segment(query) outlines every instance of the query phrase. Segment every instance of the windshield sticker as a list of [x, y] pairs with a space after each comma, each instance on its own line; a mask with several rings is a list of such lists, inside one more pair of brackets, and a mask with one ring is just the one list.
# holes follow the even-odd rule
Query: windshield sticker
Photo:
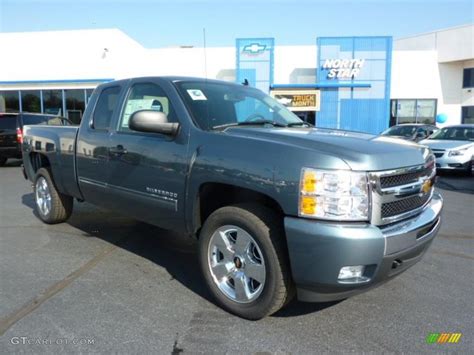
[[197, 100], [207, 100], [206, 96], [204, 94], [201, 90], [197, 89], [188, 89], [187, 91], [189, 95], [192, 99], [196, 101]]

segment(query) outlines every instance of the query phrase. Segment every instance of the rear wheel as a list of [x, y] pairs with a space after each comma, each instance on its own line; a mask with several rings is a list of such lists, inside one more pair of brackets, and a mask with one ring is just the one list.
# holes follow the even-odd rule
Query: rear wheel
[[6, 163], [8, 159], [7, 157], [0, 157], [0, 166], [4, 166]]
[[73, 198], [58, 192], [54, 184], [49, 171], [45, 168], [40, 168], [36, 175], [34, 185], [34, 190], [36, 211], [43, 222], [50, 224], [60, 223], [66, 221], [71, 215], [73, 207]]
[[287, 251], [281, 217], [265, 207], [251, 204], [238, 205], [220, 208], [210, 215], [204, 224], [200, 236], [200, 258], [201, 266], [205, 279], [210, 290], [219, 305], [230, 312], [247, 319], [259, 319], [278, 311], [293, 296]]

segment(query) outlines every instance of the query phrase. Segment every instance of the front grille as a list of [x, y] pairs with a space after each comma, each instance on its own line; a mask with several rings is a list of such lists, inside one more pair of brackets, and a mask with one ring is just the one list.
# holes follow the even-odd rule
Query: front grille
[[376, 225], [384, 225], [396, 222], [419, 214], [420, 208], [425, 205], [430, 201], [432, 194], [432, 188], [428, 189], [427, 180], [433, 180], [436, 171], [435, 164], [435, 156], [429, 155], [423, 165], [413, 166], [390, 171], [381, 171], [369, 173], [369, 178], [371, 182], [372, 198], [372, 205], [371, 222]]
[[436, 158], [439, 158], [443, 156], [445, 152], [445, 150], [443, 149], [433, 149], [432, 151]]
[[380, 182], [381, 188], [387, 188], [391, 187], [404, 185], [416, 182], [418, 181], [420, 177], [425, 176], [429, 176], [431, 170], [425, 168], [418, 171], [414, 172], [395, 175], [384, 176], [380, 177]]
[[395, 201], [382, 204], [382, 212], [381, 214], [383, 218], [394, 216], [407, 212], [411, 211], [420, 207], [424, 205], [430, 198], [431, 194], [427, 193], [420, 196], [418, 195], [407, 198], [400, 200]]

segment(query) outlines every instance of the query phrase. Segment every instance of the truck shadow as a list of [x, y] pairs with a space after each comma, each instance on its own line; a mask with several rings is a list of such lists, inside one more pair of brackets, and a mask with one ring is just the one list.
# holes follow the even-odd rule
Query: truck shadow
[[0, 167], [0, 169], [9, 168], [16, 168], [21, 166], [22, 162], [22, 160], [20, 159], [8, 159], [8, 160], [4, 166]]
[[467, 175], [462, 173], [456, 172], [443, 172], [445, 171], [437, 173], [438, 178], [435, 186], [440, 189], [443, 190], [453, 191], [461, 193], [474, 194], [474, 174], [471, 176], [465, 176]]
[[[215, 304], [205, 285], [205, 282], [200, 271], [197, 250], [197, 241], [184, 235], [169, 231], [116, 214], [96, 207], [87, 203], [74, 203], [74, 213], [66, 223], [78, 230], [78, 236], [99, 238], [122, 249], [144, 258], [165, 269], [169, 275], [169, 281], [176, 280], [199, 296], [213, 304]], [[294, 300], [290, 304], [272, 316], [275, 317], [291, 317], [316, 312], [336, 304], [338, 302], [316, 304], [304, 303]], [[29, 193], [22, 196], [22, 203], [32, 209], [34, 214], [37, 218], [33, 194]], [[58, 224], [49, 228], [57, 228]]]

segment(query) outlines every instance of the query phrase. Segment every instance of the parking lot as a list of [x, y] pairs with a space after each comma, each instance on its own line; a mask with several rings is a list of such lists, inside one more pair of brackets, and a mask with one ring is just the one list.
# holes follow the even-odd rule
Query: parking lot
[[[19, 161], [10, 161], [6, 167], [0, 168], [0, 317], [0, 352], [97, 352], [146, 353], [215, 352], [288, 353], [368, 351], [381, 352], [473, 351], [474, 345], [473, 295], [474, 289], [474, 178], [450, 174], [440, 176], [438, 187], [445, 199], [444, 222], [440, 233], [421, 262], [397, 278], [372, 291], [341, 302], [321, 304], [292, 303], [276, 314], [260, 321], [250, 322], [230, 315], [213, 304], [200, 276], [194, 242], [186, 238], [94, 207], [86, 203], [76, 203], [73, 215], [67, 223], [48, 226], [37, 219], [33, 211], [34, 203], [30, 183], [22, 178]], [[459, 344], [426, 344], [429, 333], [463, 333]]]

